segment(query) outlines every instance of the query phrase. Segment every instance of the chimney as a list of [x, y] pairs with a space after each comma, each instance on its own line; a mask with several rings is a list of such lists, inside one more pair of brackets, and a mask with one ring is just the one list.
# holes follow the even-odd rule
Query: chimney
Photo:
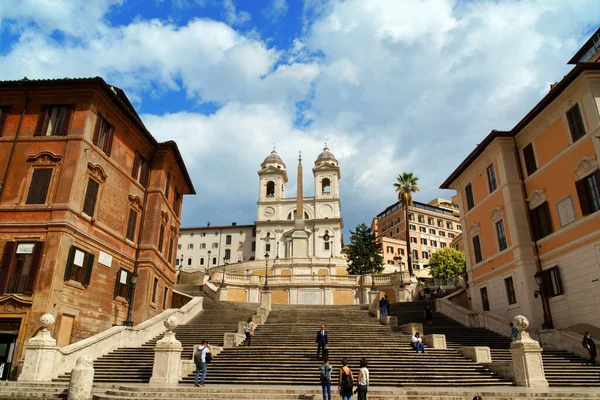
[[235, 226], [233, 227], [237, 226], [237, 223], [236, 222], [232, 222], [232, 226]]
[[207, 227], [210, 227], [211, 224], [209, 220], [207, 223]]

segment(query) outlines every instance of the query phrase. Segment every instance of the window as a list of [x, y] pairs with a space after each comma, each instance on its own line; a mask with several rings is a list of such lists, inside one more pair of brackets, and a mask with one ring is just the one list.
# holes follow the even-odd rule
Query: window
[[462, 231], [462, 228], [460, 224], [457, 224], [456, 226], [456, 230], [461, 231]]
[[434, 225], [434, 219], [432, 218], [428, 218], [428, 224], [430, 225]]
[[492, 164], [487, 167], [487, 175], [489, 192], [491, 193], [495, 191], [497, 187], [497, 182], [495, 172], [494, 164]]
[[410, 223], [409, 228], [410, 230], [415, 231], [416, 231], [416, 226], [411, 224]]
[[206, 232], [205, 234], [204, 232], [200, 234], [201, 237], [205, 237], [206, 236]]
[[271, 250], [271, 246], [270, 244], [266, 244], [265, 252], [266, 250], [266, 252], [270, 252]]
[[474, 207], [475, 204], [474, 201], [473, 193], [472, 189], [472, 185], [469, 183], [465, 188], [465, 192], [467, 204], [467, 209], [470, 210]]
[[417, 242], [417, 238], [415, 237], [411, 237], [410, 240], [410, 242], [416, 244]]
[[538, 169], [534, 151], [533, 146], [530, 142], [528, 145], [524, 147], [523, 152], [523, 156], [526, 168], [527, 175], [530, 176]]
[[93, 218], [99, 189], [99, 183], [94, 180], [90, 178], [88, 179], [88, 183], [85, 195], [84, 203], [83, 208], [83, 213]]
[[215, 232], [215, 236], [218, 236], [220, 234], [217, 232]]
[[180, 208], [181, 204], [181, 195], [178, 190], [175, 190], [175, 194], [173, 204], [173, 209], [175, 214], [178, 215], [179, 215]]
[[168, 292], [168, 287], [166, 287], [164, 288], [163, 303], [163, 309], [165, 309], [167, 308]]
[[448, 233], [448, 237], [452, 239], [456, 237], [455, 236], [453, 233]]
[[10, 111], [10, 106], [1, 106], [0, 109], [0, 138], [2, 135], [3, 129], [5, 124], [6, 118]]
[[267, 197], [271, 197], [274, 196], [275, 188], [275, 183], [272, 181], [268, 181], [266, 187], [266, 195]]
[[126, 234], [126, 238], [131, 241], [134, 241], [136, 229], [137, 217], [137, 213], [135, 210], [131, 209], [130, 208], [129, 213]]
[[110, 156], [114, 134], [114, 127], [106, 121], [102, 115], [98, 113], [96, 124], [92, 141], [97, 146], [106, 154]]
[[443, 221], [438, 219], [437, 221], [437, 225], [438, 227], [442, 227], [442, 229], [444, 225]]
[[159, 230], [158, 246], [158, 250], [161, 254], [163, 250], [164, 235], [165, 227], [165, 225], [163, 224], [161, 224]]
[[192, 264], [192, 258], [188, 258], [187, 263], [188, 266], [191, 266]]
[[422, 245], [426, 245], [428, 244], [427, 239], [423, 238], [421, 238], [421, 243]]
[[322, 193], [325, 194], [329, 194], [331, 190], [331, 184], [330, 179], [326, 178], [325, 177], [322, 181]]
[[158, 288], [159, 279], [155, 277], [153, 283], [152, 296], [151, 301], [152, 303], [156, 303], [157, 290]]
[[439, 236], [441, 237], [445, 237], [446, 236], [445, 232], [440, 230], [439, 232]]
[[35, 168], [33, 173], [26, 203], [27, 204], [45, 204], [47, 199], [48, 192], [53, 170], [52, 168]]
[[507, 242], [504, 223], [502, 219], [495, 224], [497, 236], [498, 244], [499, 251], [504, 251], [507, 247]]
[[451, 222], [447, 222], [446, 225], [447, 229], [448, 229], [452, 230], [453, 228], [453, 224]]
[[171, 263], [172, 261], [173, 253], [174, 239], [172, 235], [169, 239], [169, 243], [168, 258], [168, 262]]
[[225, 252], [225, 256], [223, 257], [227, 260], [230, 260], [231, 258], [231, 251], [230, 249], [226, 249]]
[[396, 231], [397, 234], [400, 233], [400, 228], [397, 228]]
[[204, 258], [200, 258], [200, 265], [204, 265]]
[[166, 179], [165, 192], [165, 196], [167, 200], [169, 199], [170, 185], [171, 177], [171, 173], [169, 172], [168, 171]]
[[74, 246], [71, 246], [68, 257], [65, 272], [64, 279], [78, 282], [87, 287], [89, 285], [94, 261], [94, 255], [86, 252]]
[[130, 272], [122, 268], [118, 272], [116, 278], [115, 290], [114, 297], [121, 297], [125, 299], [128, 299], [130, 280]]
[[252, 233], [252, 237], [256, 237], [256, 228], [253, 228]]
[[24, 243], [10, 242], [5, 242], [3, 253], [0, 263], [0, 294], [5, 293], [15, 293], [32, 294], [40, 263], [43, 245], [43, 242]]
[[585, 129], [582, 118], [579, 105], [577, 104], [571, 108], [566, 114], [570, 133], [571, 133], [572, 141], [575, 142], [585, 135]]
[[417, 260], [419, 259], [418, 251], [416, 250], [412, 250], [412, 255], [413, 253], [412, 257], [414, 260], [412, 261]]
[[597, 211], [600, 209], [600, 170], [596, 170], [594, 173], [577, 182], [576, 183], [576, 187], [581, 209], [583, 217]]
[[206, 244], [205, 243], [201, 243], [200, 246], [201, 249], [205, 249], [206, 248]]
[[393, 254], [394, 252], [394, 248], [391, 246], [387, 246], [387, 254]]
[[427, 251], [423, 251], [422, 254], [423, 259], [428, 259], [429, 257], [429, 255]]
[[446, 243], [442, 242], [440, 242], [440, 247], [442, 248], [446, 248], [447, 247]]
[[532, 225], [533, 237], [536, 241], [545, 237], [552, 233], [552, 225], [549, 207], [547, 202], [544, 203], [535, 208], [530, 211], [531, 223]]
[[324, 242], [324, 250], [330, 250], [330, 243], [328, 242]]
[[37, 136], [66, 136], [75, 105], [43, 105], [40, 111], [34, 135]]
[[212, 248], [218, 248], [218, 243], [213, 243], [212, 246]]
[[475, 260], [476, 263], [480, 263], [483, 259], [480, 241], [480, 239], [478, 235], [472, 238], [473, 247], [473, 251]]
[[217, 261], [216, 257], [213, 257], [212, 262], [213, 265], [216, 265]]
[[424, 216], [420, 215], [418, 215], [418, 222], [420, 223], [424, 223], [425, 221]]
[[232, 236], [231, 235], [227, 235], [226, 238], [226, 245], [231, 245], [232, 240]]
[[553, 267], [543, 272], [542, 277], [543, 287], [543, 291], [547, 294], [552, 297], [558, 296], [564, 294], [562, 281], [560, 271], [558, 267]]
[[180, 244], [178, 244], [178, 250], [181, 250], [182, 249], [182, 245]]
[[409, 214], [409, 221], [414, 221], [414, 214]]
[[481, 297], [482, 301], [483, 311], [490, 311], [490, 307], [488, 295], [487, 288], [482, 288], [480, 289]]
[[251, 251], [254, 252], [256, 251], [256, 242], [253, 241], [251, 244]]
[[420, 227], [420, 232], [424, 233], [428, 232], [427, 231], [426, 227]]
[[431, 240], [430, 242], [432, 247], [437, 247], [437, 241]]
[[175, 261], [175, 265], [178, 266], [179, 266], [179, 259], [176, 259]]
[[517, 302], [516, 296], [513, 279], [514, 278], [510, 277], [504, 279], [505, 287], [508, 303], [510, 305], [516, 304]]
[[190, 244], [189, 243], [187, 247], [188, 251], [189, 249], [193, 249], [194, 247], [195, 246], [191, 243]]
[[[132, 173], [132, 177], [143, 186], [146, 187], [148, 183], [150, 168], [149, 162], [136, 150], [133, 166]], [[176, 193], [176, 202], [177, 200], [177, 191]], [[174, 208], [176, 206], [174, 203]], [[178, 211], [175, 212], [178, 213]]]
[[435, 235], [436, 235], [436, 230], [434, 229], [429, 229], [429, 233]]

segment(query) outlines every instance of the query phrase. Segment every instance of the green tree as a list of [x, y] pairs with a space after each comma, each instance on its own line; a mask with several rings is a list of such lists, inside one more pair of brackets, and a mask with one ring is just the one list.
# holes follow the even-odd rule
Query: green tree
[[[349, 265], [347, 269], [348, 273], [352, 275], [360, 275], [383, 272], [383, 257], [379, 252], [379, 248], [375, 240], [375, 236], [370, 227], [363, 223], [357, 225], [354, 231], [350, 230], [350, 243], [348, 246], [348, 252], [347, 256], [349, 261]], [[370, 260], [372, 256], [373, 261]]]
[[394, 184], [395, 190], [398, 194], [398, 200], [403, 207], [405, 212], [405, 221], [406, 225], [405, 227], [408, 262], [408, 268], [410, 276], [414, 276], [413, 269], [412, 256], [409, 229], [409, 221], [408, 217], [409, 211], [409, 207], [413, 205], [412, 194], [419, 191], [418, 180], [419, 178], [411, 172], [404, 172], [398, 175]]
[[445, 248], [433, 253], [429, 261], [429, 265], [431, 266], [431, 276], [435, 279], [447, 281], [460, 275], [463, 275], [466, 271], [466, 262], [465, 253], [452, 248]]

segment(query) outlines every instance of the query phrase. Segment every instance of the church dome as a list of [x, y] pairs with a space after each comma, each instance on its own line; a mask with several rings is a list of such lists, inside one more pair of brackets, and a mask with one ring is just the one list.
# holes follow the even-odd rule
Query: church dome
[[326, 146], [323, 150], [323, 151], [318, 157], [315, 163], [316, 164], [317, 164], [321, 162], [328, 161], [332, 160], [337, 162], [337, 160], [333, 154], [333, 153], [330, 152], [328, 147]]
[[266, 157], [261, 165], [263, 168], [268, 164], [278, 164], [286, 168], [285, 164], [275, 150], [274, 148], [271, 153]]

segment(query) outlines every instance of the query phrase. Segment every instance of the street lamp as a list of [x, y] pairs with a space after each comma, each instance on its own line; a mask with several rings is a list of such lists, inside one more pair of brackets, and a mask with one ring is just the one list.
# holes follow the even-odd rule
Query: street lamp
[[179, 269], [178, 273], [177, 282], [178, 284], [181, 283], [181, 274], [183, 266], [184, 258], [183, 253], [180, 258]]
[[129, 297], [128, 301], [129, 301], [128, 307], [127, 318], [123, 323], [124, 326], [129, 326], [129, 327], [133, 326], [132, 315], [133, 302], [135, 290], [135, 287], [137, 282], [138, 276], [137, 272], [134, 272], [131, 276], [130, 280], [131, 286], [129, 292]]
[[268, 265], [269, 253], [265, 253], [265, 279], [264, 290], [267, 291], [269, 290], [268, 281], [268, 275], [267, 271], [268, 269]]
[[394, 260], [398, 262], [400, 270], [400, 278], [401, 280], [400, 285], [400, 289], [404, 289], [405, 285], [403, 281], [403, 273], [402, 258], [401, 256], [397, 256], [393, 258], [395, 259]]
[[223, 266], [222, 281], [220, 287], [220, 288], [224, 288], [225, 286], [225, 268], [228, 261], [228, 258], [226, 257], [224, 257], [223, 262], [224, 260]]
[[373, 265], [375, 258], [372, 256], [370, 256], [371, 277], [372, 279], [371, 291], [376, 291], [376, 287], [374, 281], [374, 265]]
[[207, 266], [208, 268], [211, 264], [211, 250], [208, 250], [208, 255]]
[[547, 295], [543, 290], [543, 277], [541, 272], [538, 270], [534, 276], [538, 289], [534, 291], [534, 297], [536, 298], [539, 296], [541, 296], [543, 312], [543, 318], [544, 320], [542, 324], [542, 329], [553, 329], [553, 323], [549, 314], [549, 305]]

